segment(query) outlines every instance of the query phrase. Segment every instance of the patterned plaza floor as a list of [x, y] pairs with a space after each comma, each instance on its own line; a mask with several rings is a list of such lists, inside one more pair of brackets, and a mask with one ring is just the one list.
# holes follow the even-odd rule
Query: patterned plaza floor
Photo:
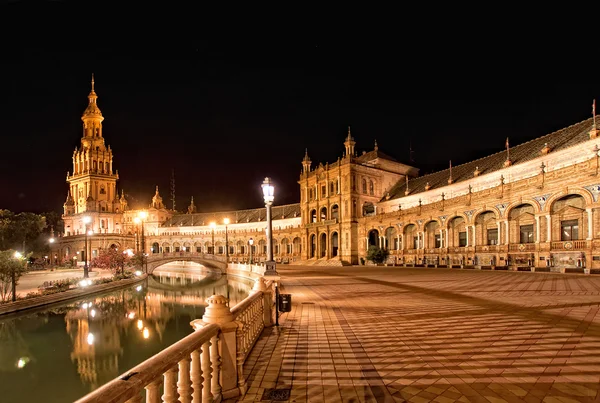
[[277, 268], [282, 276], [283, 292], [292, 294], [293, 310], [281, 316], [279, 328], [266, 329], [246, 362], [248, 392], [241, 401], [280, 401], [266, 396], [271, 389], [278, 390], [280, 397], [289, 391], [289, 402], [502, 402], [585, 402], [600, 401], [600, 276], [442, 269], [415, 269], [392, 267], [349, 267], [329, 268], [289, 266]]

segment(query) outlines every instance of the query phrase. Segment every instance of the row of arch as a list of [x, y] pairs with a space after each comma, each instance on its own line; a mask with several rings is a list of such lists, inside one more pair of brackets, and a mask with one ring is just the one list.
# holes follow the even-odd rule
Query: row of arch
[[338, 204], [333, 204], [330, 209], [330, 213], [328, 216], [328, 207], [322, 207], [319, 209], [319, 213], [317, 216], [317, 209], [312, 209], [310, 212], [310, 218], [309, 223], [313, 223], [325, 221], [331, 219], [339, 220], [339, 208]]
[[339, 235], [337, 231], [334, 231], [329, 234], [325, 233], [316, 234], [314, 233], [309, 235], [309, 246], [308, 244], [309, 258], [332, 258], [339, 255]]
[[[418, 249], [463, 246], [488, 245], [516, 243], [520, 244], [537, 242], [568, 241], [592, 237], [593, 218], [591, 209], [587, 207], [591, 200], [579, 193], [571, 193], [553, 198], [543, 205], [534, 200], [514, 203], [506, 208], [504, 217], [497, 208], [486, 208], [472, 215], [471, 221], [466, 214], [457, 214], [445, 220], [433, 217], [422, 224], [411, 222], [403, 226], [391, 226], [385, 229], [382, 234], [374, 227], [367, 232], [367, 246], [375, 245], [394, 250], [403, 249]], [[542, 209], [547, 205], [548, 210]]]
[[[195, 241], [153, 242], [150, 246], [150, 253], [188, 252], [212, 254], [225, 254], [225, 242], [221, 240], [215, 241], [213, 246], [212, 241]], [[259, 256], [267, 253], [267, 245], [265, 239], [260, 239], [251, 245], [247, 241], [237, 240], [228, 242], [229, 251], [228, 255], [249, 255], [252, 247], [252, 254]], [[295, 237], [292, 239], [288, 238], [284, 238], [280, 240], [273, 240], [273, 251], [274, 255], [300, 255], [302, 251], [302, 243], [300, 237]]]

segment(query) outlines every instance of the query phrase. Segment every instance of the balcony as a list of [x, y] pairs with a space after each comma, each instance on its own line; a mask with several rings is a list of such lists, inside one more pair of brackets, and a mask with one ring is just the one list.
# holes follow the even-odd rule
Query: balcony
[[537, 244], [533, 243], [524, 243], [522, 244], [510, 244], [509, 247], [509, 252], [535, 252]]
[[551, 251], [567, 251], [576, 250], [574, 251], [583, 250], [588, 248], [592, 245], [588, 245], [587, 240], [572, 240], [574, 241], [569, 241], [551, 242]]

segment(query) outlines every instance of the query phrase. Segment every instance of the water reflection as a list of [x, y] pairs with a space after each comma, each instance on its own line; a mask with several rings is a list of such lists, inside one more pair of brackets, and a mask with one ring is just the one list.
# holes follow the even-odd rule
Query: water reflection
[[208, 272], [177, 272], [175, 268], [168, 268], [145, 280], [145, 284], [103, 295], [95, 296], [32, 313], [7, 318], [0, 321], [0, 393], [3, 402], [41, 401], [48, 402], [67, 402], [75, 400], [105, 383], [192, 332], [189, 322], [203, 315], [206, 299], [215, 293], [229, 295], [232, 307], [247, 296], [252, 284], [246, 280], [231, 278]]

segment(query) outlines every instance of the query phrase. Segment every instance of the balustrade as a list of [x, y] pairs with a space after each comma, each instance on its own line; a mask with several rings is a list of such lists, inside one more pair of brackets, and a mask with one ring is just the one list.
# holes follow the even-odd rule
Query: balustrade
[[272, 312], [273, 298], [272, 282], [266, 283], [262, 277], [257, 279], [251, 294], [231, 310], [227, 306], [228, 300], [224, 296], [214, 295], [207, 300], [208, 304], [202, 319], [195, 320], [191, 323], [196, 331], [154, 356], [133, 368], [126, 373], [80, 399], [75, 403], [138, 403], [145, 399], [145, 403], [176, 403], [206, 403], [228, 399], [244, 394], [246, 390], [246, 383], [242, 367], [264, 328], [273, 324]]
[[580, 250], [585, 250], [588, 246], [586, 240], [572, 240], [574, 241], [569, 241], [551, 242], [551, 250], [555, 251], [562, 250], [566, 251], [573, 250], [579, 251]]

